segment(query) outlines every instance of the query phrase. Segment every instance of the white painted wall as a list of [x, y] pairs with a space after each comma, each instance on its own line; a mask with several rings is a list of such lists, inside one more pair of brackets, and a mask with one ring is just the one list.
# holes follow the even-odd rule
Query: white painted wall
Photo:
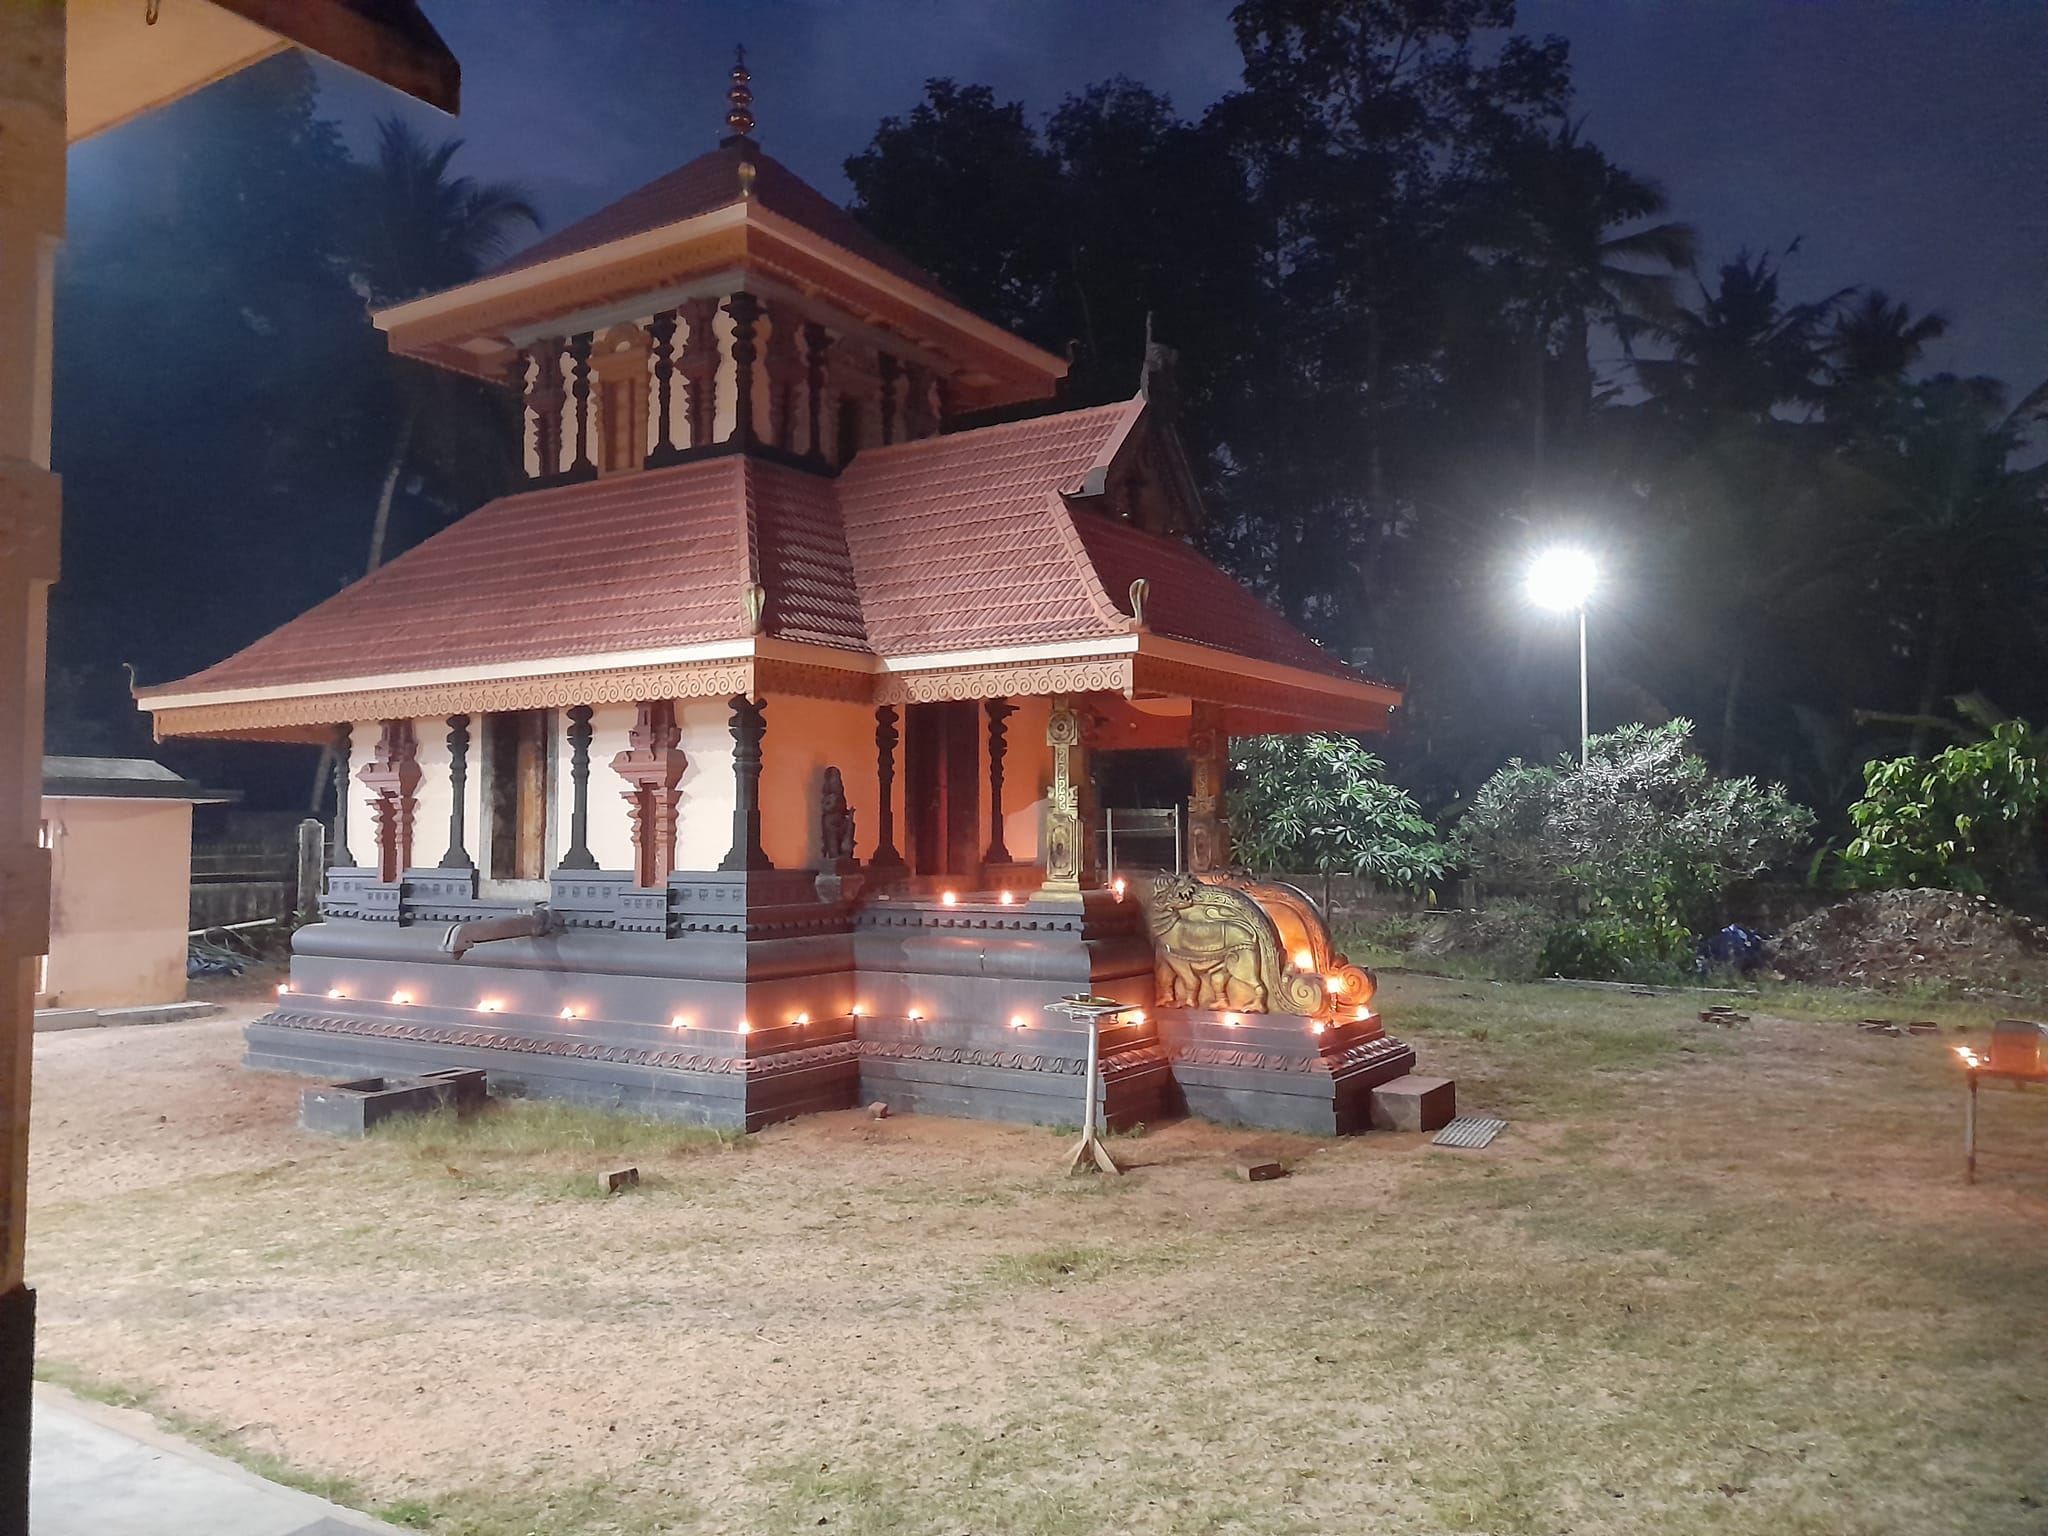
[[[634, 869], [631, 818], [623, 796], [624, 782], [609, 768], [613, 756], [627, 749], [637, 710], [632, 704], [594, 706], [593, 712], [588, 805], [588, 847], [602, 869], [628, 871]], [[556, 765], [551, 841], [557, 860], [569, 845], [570, 818], [573, 805], [572, 756], [566, 733], [569, 723], [566, 710], [556, 711], [553, 759]]]
[[[690, 700], [677, 703], [680, 746], [686, 757], [686, 770], [679, 784], [677, 870], [704, 871], [715, 869], [730, 848], [735, 789], [732, 764], [733, 742], [729, 732], [730, 708], [723, 700]], [[776, 723], [771, 706], [769, 730], [772, 738]]]

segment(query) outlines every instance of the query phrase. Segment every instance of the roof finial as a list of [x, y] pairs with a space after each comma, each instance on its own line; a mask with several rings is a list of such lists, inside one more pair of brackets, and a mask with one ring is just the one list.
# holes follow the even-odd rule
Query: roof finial
[[746, 67], [744, 45], [736, 47], [736, 60], [730, 75], [731, 84], [726, 96], [730, 106], [724, 121], [733, 136], [744, 138], [752, 134], [755, 124], [752, 108], [753, 96], [750, 86], [750, 76]]

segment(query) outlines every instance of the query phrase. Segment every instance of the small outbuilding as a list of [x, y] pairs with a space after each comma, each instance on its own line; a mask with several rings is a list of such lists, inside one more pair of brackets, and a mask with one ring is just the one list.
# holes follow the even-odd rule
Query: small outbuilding
[[232, 794], [204, 789], [151, 759], [44, 757], [42, 771], [41, 840], [52, 862], [50, 949], [38, 967], [37, 1008], [115, 1008], [180, 1002], [185, 996], [193, 805], [235, 799]]

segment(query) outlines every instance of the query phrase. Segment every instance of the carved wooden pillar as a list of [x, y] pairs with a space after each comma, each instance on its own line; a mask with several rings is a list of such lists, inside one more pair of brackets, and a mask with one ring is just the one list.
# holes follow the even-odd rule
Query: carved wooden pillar
[[1230, 855], [1224, 786], [1228, 755], [1228, 736], [1222, 731], [1218, 706], [1198, 701], [1192, 705], [1187, 749], [1190, 766], [1190, 797], [1188, 807], [1188, 869], [1194, 873], [1211, 873], [1227, 868]]
[[591, 332], [582, 332], [571, 338], [569, 350], [572, 366], [571, 391], [575, 406], [575, 449], [568, 473], [580, 475], [595, 474], [595, 465], [589, 454], [591, 375], [590, 363], [592, 340]]
[[938, 418], [937, 431], [943, 432], [948, 421], [954, 416], [956, 407], [956, 392], [950, 377], [942, 374], [935, 379], [934, 393]]
[[1075, 756], [1073, 773], [1081, 831], [1080, 854], [1080, 877], [1084, 885], [1095, 886], [1101, 884], [1100, 811], [1093, 769], [1094, 756], [1106, 718], [1084, 700], [1075, 705], [1079, 721], [1079, 739]]
[[715, 330], [716, 300], [700, 299], [685, 303], [681, 312], [688, 326], [680, 367], [688, 392], [687, 404], [688, 448], [701, 449], [712, 443], [715, 426], [716, 382], [718, 354]]
[[632, 822], [636, 886], [650, 887], [662, 884], [675, 866], [678, 785], [687, 765], [686, 755], [679, 750], [680, 732], [671, 699], [639, 701], [628, 749], [614, 756], [610, 767], [629, 784], [624, 792]]
[[936, 435], [938, 428], [937, 417], [932, 404], [933, 374], [920, 364], [910, 363], [905, 366], [906, 389], [904, 411], [905, 440], [916, 440]]
[[1053, 753], [1053, 777], [1047, 796], [1045, 853], [1045, 890], [1058, 893], [1079, 893], [1083, 870], [1083, 831], [1075, 763], [1080, 754], [1081, 716], [1065, 697], [1055, 697], [1047, 728], [1047, 741]]
[[359, 779], [375, 796], [374, 815], [378, 854], [379, 879], [386, 884], [396, 883], [411, 864], [416, 793], [421, 778], [414, 728], [410, 720], [383, 720], [379, 740], [370, 762], [360, 771]]
[[796, 441], [796, 414], [799, 398], [799, 335], [801, 324], [794, 306], [780, 301], [770, 311], [770, 327], [765, 358], [770, 394], [770, 440], [774, 446], [792, 452], [799, 451]]
[[551, 477], [561, 472], [562, 417], [565, 398], [561, 374], [561, 353], [564, 345], [560, 338], [549, 338], [536, 344], [535, 355], [537, 371], [530, 393], [535, 419], [534, 428], [538, 472], [541, 477]]
[[654, 314], [648, 327], [651, 348], [656, 410], [656, 439], [647, 456], [646, 466], [653, 467], [673, 459], [677, 451], [673, 434], [674, 339], [677, 329], [677, 310], [669, 309]]
[[985, 864], [1004, 864], [1012, 861], [1005, 837], [1004, 778], [1007, 747], [1006, 721], [1018, 708], [1004, 700], [991, 699], [984, 706], [987, 722], [988, 746], [989, 819], [990, 837], [983, 859]]
[[331, 762], [335, 802], [329, 867], [344, 868], [358, 867], [348, 845], [348, 806], [351, 778], [352, 725], [342, 724], [334, 728]]
[[743, 291], [731, 295], [724, 308], [733, 321], [732, 355], [734, 360], [735, 404], [733, 442], [742, 448], [752, 447], [757, 440], [753, 395], [754, 366], [759, 350], [753, 334], [762, 309], [757, 297]]
[[734, 740], [735, 798], [732, 847], [719, 866], [722, 871], [774, 869], [761, 845], [761, 812], [759, 795], [766, 701], [735, 694], [729, 701], [732, 709], [730, 731]]
[[597, 870], [599, 865], [587, 846], [588, 824], [588, 782], [593, 709], [586, 705], [577, 705], [567, 710], [568, 724], [566, 735], [571, 751], [571, 804], [569, 846], [557, 867], [568, 870]]
[[877, 358], [877, 372], [879, 391], [881, 442], [885, 447], [895, 441], [897, 409], [897, 385], [902, 367], [893, 355], [880, 353]]
[[869, 865], [875, 870], [902, 869], [906, 863], [894, 843], [894, 804], [895, 750], [900, 740], [897, 724], [898, 714], [893, 705], [877, 707], [875, 736], [879, 795], [877, 846]]
[[825, 327], [815, 322], [805, 325], [804, 336], [806, 349], [809, 434], [808, 455], [815, 460], [823, 460], [826, 390], [828, 379], [828, 351], [830, 340]]
[[469, 717], [463, 713], [447, 717], [448, 732], [446, 742], [450, 756], [450, 782], [452, 793], [448, 850], [439, 862], [439, 868], [465, 870], [473, 868], [473, 862], [466, 849], [466, 805], [467, 759], [470, 740]]

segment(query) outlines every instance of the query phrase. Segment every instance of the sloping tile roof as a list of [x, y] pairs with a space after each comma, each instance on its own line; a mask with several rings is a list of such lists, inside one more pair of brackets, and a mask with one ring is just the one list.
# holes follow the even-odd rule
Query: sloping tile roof
[[1129, 584], [1147, 580], [1149, 630], [1229, 654], [1358, 680], [1185, 542], [1117, 522], [1078, 493], [1140, 427], [1145, 405], [1138, 399], [862, 452], [836, 480], [742, 454], [514, 495], [492, 503], [229, 659], [182, 681], [140, 691], [142, 697], [300, 684], [667, 648], [746, 637], [742, 591], [756, 579], [767, 589], [766, 636], [895, 658], [1129, 635]]
[[857, 648], [866, 645], [828, 480], [737, 455], [638, 474], [522, 493], [493, 502], [228, 659], [175, 685], [179, 691], [212, 691], [693, 644], [746, 635], [742, 595], [755, 570], [750, 548], [772, 548], [762, 582], [775, 594], [768, 613], [772, 632], [818, 644]]
[[1272, 661], [1330, 676], [1352, 678], [1360, 676], [1297, 631], [1284, 616], [1269, 607], [1182, 540], [1151, 533], [1078, 507], [1072, 514], [1074, 528], [1103, 588], [1126, 610], [1132, 581], [1143, 578], [1148, 584], [1145, 615], [1148, 631], [1227, 652]]
[[751, 159], [757, 174], [751, 197], [770, 211], [932, 293], [951, 299], [937, 280], [868, 231], [853, 216], [754, 145], [735, 140], [690, 161], [513, 255], [496, 269], [497, 274], [518, 270], [688, 219], [741, 201], [740, 162]]
[[1128, 631], [1078, 558], [1061, 492], [1072, 493], [1136, 417], [1140, 401], [1041, 417], [867, 452], [857, 456], [839, 480], [840, 504], [872, 644], [886, 656], [1041, 642]]

